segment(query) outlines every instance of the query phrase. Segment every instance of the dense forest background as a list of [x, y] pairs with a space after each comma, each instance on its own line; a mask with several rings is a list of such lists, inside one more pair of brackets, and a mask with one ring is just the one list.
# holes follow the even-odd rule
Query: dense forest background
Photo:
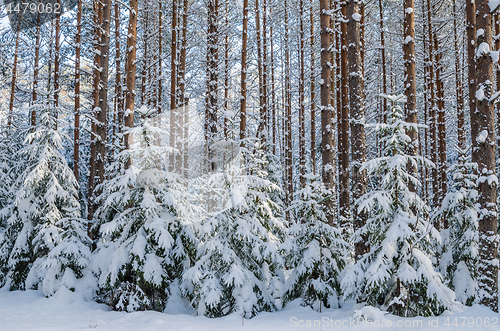
[[119, 310], [162, 309], [172, 293], [177, 293], [200, 314], [215, 317], [238, 311], [248, 318], [263, 310], [272, 311], [297, 298], [317, 309], [337, 306], [350, 297], [404, 316], [439, 314], [457, 304], [481, 303], [498, 312], [497, 157], [498, 120], [500, 25], [497, 1], [428, 0], [424, 1], [244, 0], [159, 0], [102, 1], [74, 0], [62, 16], [22, 23], [12, 11], [18, 1], [3, 6], [0, 45], [0, 283], [12, 289], [40, 288], [49, 297], [61, 286], [91, 289], [93, 297]]

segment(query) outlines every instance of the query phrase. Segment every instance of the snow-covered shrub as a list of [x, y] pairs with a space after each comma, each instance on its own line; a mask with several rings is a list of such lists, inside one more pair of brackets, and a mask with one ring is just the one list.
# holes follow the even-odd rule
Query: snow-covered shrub
[[479, 254], [478, 219], [478, 214], [475, 206], [477, 202], [478, 195], [476, 182], [477, 178], [476, 172], [478, 164], [468, 161], [468, 150], [461, 150], [457, 147], [459, 158], [458, 163], [450, 167], [449, 172], [453, 173], [454, 189], [444, 197], [440, 210], [436, 213], [435, 218], [447, 218], [450, 228], [442, 230], [441, 256], [439, 260], [439, 265], [447, 283], [454, 291], [458, 301], [471, 306], [475, 299], [477, 287], [477, 267]]
[[430, 257], [432, 253], [431, 237], [439, 235], [427, 218], [429, 208], [421, 198], [409, 189], [410, 182], [416, 187], [421, 184], [413, 175], [408, 172], [407, 167], [411, 163], [415, 169], [419, 161], [432, 166], [431, 162], [421, 157], [406, 155], [407, 147], [412, 142], [406, 132], [418, 129], [418, 125], [404, 122], [402, 111], [396, 101], [399, 97], [388, 97], [392, 104], [392, 114], [390, 124], [377, 124], [376, 129], [380, 134], [380, 140], [383, 145], [383, 156], [366, 162], [361, 169], [366, 169], [369, 175], [379, 175], [381, 179], [380, 184], [356, 201], [360, 211], [365, 211], [369, 216], [365, 226], [353, 233], [356, 241], [363, 235], [367, 236], [370, 250], [355, 262], [342, 281], [342, 288], [346, 297], [355, 297], [360, 301], [365, 301], [370, 305], [379, 307], [399, 315], [410, 316], [439, 314], [454, 304], [455, 295], [442, 281], [442, 276], [434, 270]]
[[251, 318], [261, 311], [271, 311], [277, 308], [275, 297], [279, 296], [283, 281], [282, 268], [282, 259], [278, 253], [279, 239], [284, 227], [279, 206], [270, 199], [269, 194], [278, 187], [265, 178], [266, 174], [261, 166], [261, 155], [258, 150], [253, 154], [248, 155], [251, 175], [242, 174], [243, 170], [233, 163], [223, 173], [213, 174], [211, 182], [221, 197], [217, 202], [217, 213], [203, 221], [198, 233], [200, 240], [196, 262], [190, 269], [185, 272], [181, 286], [182, 291], [191, 301], [198, 314], [210, 317], [217, 317], [236, 312], [247, 318]]
[[289, 236], [282, 246], [285, 255], [286, 265], [292, 269], [292, 273], [287, 280], [284, 297], [285, 303], [299, 297], [303, 299], [303, 303], [312, 307], [317, 307], [321, 304], [327, 307], [338, 307], [338, 299], [340, 295], [340, 275], [347, 262], [349, 255], [349, 245], [345, 242], [339, 229], [329, 225], [322, 206], [325, 200], [332, 198], [321, 182], [319, 176], [309, 175], [305, 187], [296, 193], [296, 197], [289, 208], [295, 215], [295, 221], [289, 228]]
[[40, 286], [45, 295], [52, 295], [62, 284], [71, 289], [74, 285], [74, 278], [82, 277], [82, 270], [88, 265], [90, 258], [89, 241], [85, 229], [85, 223], [80, 217], [80, 206], [77, 199], [77, 182], [61, 151], [63, 139], [67, 138], [58, 127], [58, 121], [54, 114], [55, 109], [50, 103], [34, 105], [31, 110], [36, 110], [39, 117], [36, 128], [27, 134], [24, 147], [19, 153], [18, 157], [26, 162], [14, 186], [16, 190], [14, 198], [3, 212], [8, 213], [6, 235], [0, 244], [1, 260], [7, 262], [3, 267], [7, 269], [7, 281], [11, 289], [22, 289]]
[[[145, 116], [140, 125], [128, 131], [134, 136], [135, 144], [130, 150], [125, 150], [119, 154], [110, 169], [117, 174], [107, 180], [102, 187], [101, 204], [96, 213], [98, 222], [95, 226], [99, 231], [102, 239], [97, 248], [96, 259], [100, 275], [99, 284], [103, 292], [111, 293], [124, 282], [132, 285], [128, 286], [139, 286], [152, 303], [153, 309], [162, 310], [168, 295], [168, 285], [179, 276], [189, 263], [189, 242], [193, 237], [188, 224], [181, 223], [176, 213], [174, 197], [168, 184], [176, 180], [161, 167], [166, 155], [172, 148], [157, 144], [157, 139], [164, 132]], [[129, 305], [125, 308], [114, 305], [115, 309], [133, 310], [138, 307], [149, 308], [147, 304]], [[114, 303], [133, 302], [133, 298], [122, 297]], [[130, 158], [134, 163], [128, 169], [124, 169], [123, 165]], [[124, 297], [139, 292], [126, 290], [121, 292]], [[140, 109], [145, 112], [145, 108]]]

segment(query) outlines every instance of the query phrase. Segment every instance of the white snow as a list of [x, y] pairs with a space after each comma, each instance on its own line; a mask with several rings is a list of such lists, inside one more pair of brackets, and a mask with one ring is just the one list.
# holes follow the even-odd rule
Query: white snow
[[484, 130], [480, 132], [477, 138], [477, 141], [481, 143], [484, 143], [486, 140], [488, 136], [488, 131], [486, 130]]
[[500, 5], [500, 0], [489, 0], [488, 4], [490, 8], [490, 12], [493, 13]]
[[[254, 331], [272, 330], [276, 331], [304, 329], [311, 330], [329, 330], [340, 329], [372, 330], [403, 329], [407, 331], [432, 331], [438, 328], [457, 329], [452, 326], [454, 320], [458, 321], [459, 325], [470, 317], [475, 321], [472, 329], [466, 322], [464, 330], [491, 330], [491, 326], [500, 316], [484, 307], [476, 305], [454, 313], [448, 312], [438, 317], [400, 318], [383, 312], [378, 309], [348, 302], [340, 309], [322, 309], [321, 313], [300, 305], [300, 300], [293, 301], [283, 310], [272, 313], [262, 313], [251, 319], [242, 320], [241, 316], [236, 313], [222, 318], [212, 319], [200, 316], [195, 316], [179, 302], [177, 296], [171, 304], [167, 306], [169, 313], [163, 313], [150, 311], [129, 313], [109, 311], [108, 306], [84, 300], [77, 294], [65, 289], [48, 299], [44, 297], [40, 291], [16, 291], [12, 292], [2, 289], [0, 293], [0, 322], [3, 330], [14, 331], [48, 330], [55, 331], [87, 330], [91, 329], [111, 331], [116, 330], [155, 331], [173, 330], [178, 331], [196, 330], [233, 331], [237, 330]], [[479, 320], [489, 322], [490, 327], [477, 327]], [[444, 326], [447, 322], [449, 327]]]
[[361, 18], [362, 18], [360, 14], [358, 13], [354, 13], [352, 16], [352, 17], [355, 21], [360, 22]]
[[476, 55], [478, 57], [482, 56], [484, 54], [488, 54], [490, 51], [490, 47], [488, 43], [482, 42], [478, 47]]

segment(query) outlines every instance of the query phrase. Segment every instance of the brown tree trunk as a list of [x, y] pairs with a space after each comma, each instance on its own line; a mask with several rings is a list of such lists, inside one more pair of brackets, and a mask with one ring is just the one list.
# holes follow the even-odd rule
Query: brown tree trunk
[[[427, 34], [429, 43], [428, 46], [427, 70], [429, 75], [427, 89], [429, 92], [429, 105], [428, 103], [429, 115], [428, 117], [429, 125], [430, 153], [432, 162], [437, 165], [438, 161], [436, 119], [436, 94], [434, 80], [434, 58], [433, 35], [432, 16], [433, 8], [430, 0], [427, 0], [427, 27], [428, 29]], [[433, 167], [430, 172], [432, 180], [432, 186], [433, 206], [437, 208], [439, 201], [439, 183], [437, 169]], [[434, 226], [439, 230], [440, 228], [439, 222], [435, 222]]]
[[99, 76], [100, 80], [99, 103], [97, 114], [97, 125], [96, 160], [96, 170], [97, 176], [96, 184], [98, 185], [103, 183], [105, 179], [106, 153], [107, 135], [107, 97], [108, 89], [109, 55], [110, 30], [111, 12], [111, 0], [102, 0], [102, 6], [103, 18], [101, 28], [101, 50], [100, 54], [101, 58], [100, 62], [101, 66], [101, 71]]
[[81, 43], [81, 32], [82, 10], [82, 0], [79, 0], [77, 8], [77, 26], [75, 54], [75, 98], [74, 131], [74, 152], [73, 167], [74, 175], [78, 183], [79, 180], [79, 161], [80, 139], [80, 87], [81, 85], [80, 80], [81, 74], [80, 76]]
[[[293, 199], [293, 161], [292, 138], [292, 128], [291, 124], [292, 118], [290, 73], [290, 48], [289, 44], [290, 40], [289, 32], [288, 11], [288, 1], [284, 0], [285, 30], [285, 89], [285, 112], [286, 116], [284, 125], [285, 135], [284, 133], [285, 144], [285, 166], [286, 178], [285, 182], [286, 190], [286, 205], [289, 207]], [[287, 220], [291, 222], [291, 214], [287, 209], [286, 216]]]
[[478, 179], [479, 205], [479, 211], [478, 215], [480, 244], [479, 249], [480, 262], [478, 270], [480, 275], [479, 282], [480, 298], [481, 303], [498, 313], [498, 263], [497, 212], [496, 189], [498, 184], [491, 179], [496, 178], [495, 163], [496, 142], [495, 138], [494, 109], [494, 103], [490, 98], [494, 91], [493, 80], [493, 61], [489, 51], [492, 47], [492, 19], [489, 5], [489, 1], [480, 1], [477, 5], [476, 25], [478, 33], [476, 47], [476, 61], [477, 87], [475, 95], [477, 100], [477, 111], [471, 118], [471, 124], [476, 125], [479, 133], [474, 144], [473, 153], [478, 164], [480, 175]]
[[[314, 175], [316, 172], [316, 100], [315, 102], [316, 96], [315, 67], [315, 47], [314, 24], [313, 1], [314, 0], [310, 0], [309, 4], [310, 8], [310, 98], [311, 108], [310, 112], [311, 122], [311, 133], [310, 137], [311, 141], [311, 171]], [[330, 32], [330, 41], [332, 35]], [[334, 61], [331, 61], [332, 66], [333, 65]], [[332, 81], [330, 77], [330, 85]], [[334, 102], [331, 102], [332, 107]], [[332, 94], [330, 90], [331, 96]]]
[[[349, 50], [349, 92], [352, 150], [352, 169], [353, 191], [353, 199], [355, 201], [365, 194], [367, 189], [367, 177], [366, 170], [360, 171], [361, 166], [366, 162], [365, 124], [365, 108], [364, 79], [362, 70], [363, 66], [361, 52], [360, 19], [356, 21], [355, 17], [360, 17], [360, 10], [358, 0], [349, 0], [347, 8], [347, 15], [350, 19], [347, 25], [348, 31], [347, 31]], [[357, 205], [353, 207], [354, 232], [358, 230], [366, 224], [367, 214], [358, 211]], [[359, 260], [368, 250], [366, 243], [367, 238], [364, 238], [360, 241], [355, 243], [355, 257]]]
[[210, 170], [212, 171], [216, 170], [217, 164], [216, 164], [214, 152], [211, 147], [216, 138], [217, 130], [218, 85], [218, 81], [219, 77], [218, 72], [218, 61], [219, 57], [218, 50], [218, 39], [219, 35], [218, 20], [219, 0], [209, 0], [208, 9], [208, 22], [207, 45], [207, 88], [206, 107], [208, 118], [206, 119], [207, 123], [207, 144], [209, 155]]
[[241, 70], [240, 109], [240, 134], [241, 146], [245, 145], [243, 141], [246, 137], [246, 117], [247, 95], [247, 52], [248, 30], [248, 0], [243, 0], [243, 17], [242, 38], [241, 61]]
[[[436, 81], [437, 107], [438, 151], [438, 162], [437, 167], [438, 175], [439, 191], [439, 204], [442, 202], [447, 192], [447, 167], [446, 144], [445, 112], [444, 105], [444, 84], [441, 78], [442, 64], [442, 56], [437, 35], [435, 33], [434, 38], [434, 42], [436, 65]], [[444, 218], [444, 229], [448, 228], [448, 223], [447, 218]]]
[[[116, 124], [118, 133], [122, 133], [124, 112], [124, 101], [122, 80], [121, 71], [121, 65], [120, 38], [120, 28], [119, 5], [117, 0], [115, 0], [115, 4], [114, 6], [115, 12], [114, 17], [115, 15], [115, 63], [116, 67], [115, 88], [116, 98], [115, 100], [117, 121]], [[115, 130], [113, 130], [113, 134], [116, 135]]]
[[89, 168], [88, 191], [88, 208], [87, 217], [89, 221], [88, 227], [89, 237], [94, 238], [90, 230], [92, 223], [94, 212], [94, 191], [96, 184], [96, 168], [97, 146], [97, 116], [96, 112], [99, 106], [99, 85], [100, 81], [101, 59], [100, 53], [101, 49], [100, 45], [101, 39], [101, 28], [103, 13], [100, 1], [96, 0], [93, 2], [94, 20], [94, 49], [95, 47], [93, 74], [93, 91], [92, 89], [93, 107], [91, 113], [91, 130], [90, 149]]
[[[457, 24], [457, 19], [458, 13], [456, 5], [456, 0], [453, 0], [453, 8], [454, 18], [453, 22], [454, 40], [455, 66], [455, 79], [457, 110], [457, 120], [458, 146], [461, 150], [465, 150], [466, 146], [465, 116], [464, 111], [464, 101], [463, 88], [461, 76], [462, 69], [460, 59], [460, 51], [459, 38]], [[500, 40], [497, 38], [497, 51], [500, 46]], [[500, 76], [497, 71], [497, 81], [500, 81]], [[500, 33], [500, 29], [496, 34], [499, 35]]]
[[265, 124], [263, 120], [264, 116], [264, 102], [265, 104], [264, 95], [263, 69], [262, 56], [262, 47], [260, 17], [260, 11], [259, 0], [255, 0], [255, 18], [256, 32], [257, 54], [258, 77], [259, 85], [259, 111], [260, 115], [259, 124], [257, 131], [257, 137], [263, 140], [264, 138], [262, 133], [264, 132]]
[[[470, 126], [471, 132], [471, 142], [474, 149], [476, 145], [476, 139], [479, 131], [477, 125], [473, 120], [477, 119], [476, 110], [476, 105], [477, 101], [475, 97], [476, 89], [476, 67], [475, 58], [476, 36], [476, 4], [472, 1], [465, 1], [466, 5], [466, 22], [467, 42], [468, 76], [469, 110], [471, 122]], [[472, 152], [472, 162], [479, 162], [476, 158], [477, 153]]]
[[340, 124], [339, 133], [338, 151], [339, 157], [339, 209], [340, 225], [344, 232], [349, 226], [350, 204], [350, 189], [349, 166], [349, 123], [348, 72], [348, 58], [347, 35], [347, 18], [346, 14], [347, 4], [344, 0], [341, 5], [341, 14], [342, 20], [340, 24], [341, 29], [341, 33], [340, 37], [341, 41], [340, 69], [341, 77], [340, 85], [341, 105], [341, 112], [338, 120]]
[[[276, 119], [276, 97], [275, 74], [275, 70], [274, 51], [274, 47], [273, 24], [271, 24], [270, 29], [270, 43], [271, 53], [270, 51], [271, 59], [271, 88], [272, 96], [271, 94], [272, 100], [271, 106], [272, 126], [272, 144], [273, 142], [272, 151], [273, 155], [276, 155], [276, 138], [277, 134]], [[272, 20], [272, 6], [270, 9], [270, 16]]]
[[[60, 17], [58, 16], [55, 21], [55, 44], [54, 67], [54, 103], [57, 108], [59, 105], [59, 90], [60, 86], [59, 82], [60, 70], [60, 28], [61, 30], [60, 21]], [[60, 0], [56, 1], [59, 5], [61, 4]]]
[[[331, 78], [332, 72], [330, 64], [331, 59], [330, 50], [331, 45], [330, 30], [332, 27], [329, 11], [329, 4], [327, 0], [320, 0], [320, 20], [321, 52], [321, 77], [322, 81], [320, 93], [321, 95], [321, 117], [322, 151], [322, 160], [323, 166], [322, 175], [322, 179], [326, 189], [332, 191], [334, 188], [335, 173], [334, 164], [335, 153], [334, 148], [335, 143], [334, 134], [332, 123], [334, 109], [331, 100]], [[328, 199], [325, 203], [325, 209], [327, 218], [330, 225], [333, 225], [334, 219], [334, 199]]]
[[[404, 24], [403, 57], [405, 72], [405, 97], [406, 95], [405, 112], [406, 122], [417, 124], [416, 93], [415, 50], [415, 25], [414, 2], [413, 0], [404, 0]], [[418, 156], [418, 130], [408, 130], [407, 134], [411, 138], [411, 143], [409, 147], [408, 153], [413, 156]], [[417, 175], [417, 169], [412, 164], [408, 164], [409, 173], [415, 176]], [[409, 182], [409, 187], [412, 192], [416, 192], [416, 186]]]
[[[137, 22], [138, 0], [130, 0], [130, 10], [128, 27], [126, 56], [125, 71], [126, 75], [125, 108], [126, 109], [124, 123], [126, 128], [133, 128], [134, 124], [134, 105], [135, 97], [136, 61], [137, 39]], [[124, 136], [124, 148], [129, 150], [133, 142], [133, 137], [130, 133], [126, 132]], [[128, 169], [132, 164], [132, 160], [129, 158], [125, 164], [125, 169]]]
[[182, 148], [183, 156], [181, 155], [178, 157], [183, 159], [180, 162], [182, 165], [184, 176], [187, 180], [188, 176], [188, 139], [189, 113], [188, 100], [185, 96], [185, 86], [186, 64], [187, 38], [188, 1], [184, 0], [183, 3], [182, 26], [182, 38], [181, 43], [180, 62], [179, 75], [180, 79], [179, 86], [180, 93], [179, 94], [179, 102], [181, 103], [184, 128], [180, 128], [183, 132], [182, 136], [183, 136]]
[[[387, 83], [386, 60], [385, 40], [384, 31], [384, 26], [383, 11], [382, 0], [379, 0], [378, 5], [379, 3], [379, 12], [380, 40], [381, 60], [382, 82], [382, 91], [383, 95], [387, 95]], [[384, 96], [382, 99], [382, 113], [383, 123], [387, 123], [388, 110], [387, 107], [387, 100]]]
[[299, 5], [300, 10], [299, 17], [299, 64], [300, 68], [299, 89], [299, 159], [299, 171], [300, 185], [301, 189], [305, 187], [306, 180], [305, 175], [305, 128], [305, 93], [304, 89], [305, 81], [305, 54], [304, 50], [305, 46], [304, 27], [304, 4], [303, 0], [300, 0]]
[[10, 131], [12, 125], [12, 121], [14, 104], [15, 94], [15, 90], [17, 75], [17, 66], [19, 49], [20, 31], [20, 24], [21, 20], [19, 18], [16, 34], [15, 44], [14, 57], [14, 61], [12, 70], [12, 74], [11, 89], [9, 105], [8, 129]]
[[227, 142], [228, 138], [228, 126], [229, 120], [228, 122], [229, 100], [229, 78], [230, 80], [229, 73], [229, 27], [230, 29], [229, 22], [229, 2], [226, 2], [225, 7], [225, 25], [226, 33], [225, 31], [224, 50], [224, 109], [225, 113], [224, 118], [224, 138]]
[[[34, 71], [33, 76], [33, 83], [32, 100], [32, 104], [36, 103], [38, 94], [36, 90], [38, 87], [39, 65], [40, 45], [41, 32], [40, 19], [40, 13], [38, 13], [37, 16], [36, 38], [35, 45]], [[30, 115], [30, 126], [34, 129], [36, 122], [36, 113], [34, 109]], [[76, 104], [76, 99], [75, 102]]]
[[[170, 73], [171, 71], [170, 102], [170, 133], [169, 137], [170, 143], [170, 147], [176, 148], [176, 143], [177, 133], [176, 126], [177, 126], [175, 113], [177, 112], [177, 88], [176, 84], [177, 80], [177, 71], [178, 67], [177, 62], [178, 58], [177, 47], [178, 40], [177, 33], [178, 17], [177, 19], [178, 1], [180, 0], [173, 0], [172, 16], [171, 29], [171, 66]], [[171, 152], [169, 158], [169, 171], [174, 171], [175, 163], [175, 153]]]

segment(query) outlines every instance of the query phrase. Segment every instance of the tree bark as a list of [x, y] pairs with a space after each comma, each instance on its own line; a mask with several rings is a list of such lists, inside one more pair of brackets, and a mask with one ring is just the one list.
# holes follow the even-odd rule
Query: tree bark
[[77, 7], [77, 25], [75, 55], [75, 97], [74, 130], [74, 152], [73, 167], [74, 175], [78, 183], [79, 180], [79, 161], [80, 139], [80, 85], [81, 87], [80, 78], [81, 78], [80, 71], [81, 49], [81, 33], [82, 11], [82, 0], [79, 0]]
[[243, 17], [242, 38], [241, 61], [241, 77], [240, 100], [240, 134], [241, 146], [245, 147], [244, 140], [246, 137], [246, 118], [247, 96], [247, 53], [248, 31], [248, 0], [243, 0]]
[[[310, 149], [311, 151], [311, 170], [312, 174], [316, 174], [316, 99], [315, 64], [315, 46], [314, 23], [313, 0], [310, 0], [309, 4], [310, 8], [310, 75], [310, 97], [311, 111], [310, 109], [311, 131], [310, 135], [311, 145]], [[330, 77], [330, 85], [332, 81]], [[334, 61], [331, 61], [332, 66]], [[332, 35], [330, 32], [330, 37]], [[333, 101], [331, 104], [333, 105]]]
[[305, 46], [304, 25], [304, 4], [303, 0], [300, 0], [299, 5], [300, 10], [299, 15], [299, 65], [300, 69], [299, 86], [299, 156], [299, 171], [300, 185], [301, 189], [305, 187], [306, 182], [305, 173], [306, 162], [305, 161], [305, 92], [304, 88], [305, 82], [305, 54], [304, 50]]
[[[138, 0], [130, 0], [130, 9], [127, 38], [127, 50], [125, 67], [126, 79], [126, 89], [125, 94], [126, 98], [125, 103], [125, 116], [124, 123], [126, 128], [133, 128], [134, 124], [134, 105], [135, 97], [136, 61], [137, 39], [137, 22]], [[133, 137], [129, 132], [125, 132], [124, 137], [124, 148], [128, 150], [133, 143]], [[132, 159], [128, 159], [125, 164], [125, 169], [128, 169], [132, 164]]]
[[498, 265], [497, 212], [496, 189], [498, 184], [496, 179], [495, 162], [496, 145], [494, 120], [494, 103], [490, 98], [494, 93], [493, 79], [493, 68], [494, 64], [489, 52], [492, 47], [492, 19], [489, 5], [489, 1], [480, 1], [477, 5], [476, 27], [477, 25], [476, 62], [477, 86], [475, 94], [477, 102], [477, 111], [471, 118], [472, 125], [476, 125], [479, 133], [475, 140], [473, 151], [480, 172], [478, 180], [479, 204], [479, 211], [478, 215], [480, 244], [479, 251], [480, 257], [479, 270], [479, 298], [481, 303], [494, 311], [498, 312]]
[[[320, 0], [320, 25], [321, 47], [321, 76], [322, 82], [320, 90], [321, 98], [321, 122], [322, 144], [322, 160], [323, 166], [322, 175], [322, 179], [326, 189], [332, 191], [334, 188], [335, 173], [334, 164], [335, 153], [334, 148], [335, 143], [333, 125], [333, 113], [334, 109], [331, 103], [331, 77], [332, 73], [331, 66], [331, 57], [330, 53], [331, 41], [330, 35], [332, 26], [329, 11], [329, 4], [327, 0]], [[334, 218], [334, 199], [328, 199], [325, 203], [325, 211], [329, 224], [333, 226]]]
[[347, 18], [346, 14], [347, 6], [346, 0], [341, 3], [341, 14], [342, 20], [340, 24], [341, 31], [340, 36], [341, 43], [340, 58], [340, 72], [341, 76], [340, 80], [341, 110], [340, 116], [338, 120], [340, 124], [339, 133], [338, 149], [339, 159], [339, 209], [340, 225], [344, 232], [348, 229], [349, 225], [350, 211], [350, 189], [349, 166], [349, 153], [350, 149], [349, 142], [349, 116], [348, 61], [347, 30]]
[[[348, 20], [347, 29], [349, 52], [349, 90], [350, 112], [352, 151], [352, 164], [353, 198], [354, 202], [367, 192], [367, 177], [366, 170], [361, 171], [360, 168], [366, 161], [365, 122], [365, 102], [363, 68], [361, 49], [360, 6], [357, 0], [349, 0], [347, 10], [347, 16]], [[353, 211], [354, 231], [358, 230], [366, 224], [367, 215], [363, 212], [359, 212], [355, 204]], [[366, 242], [368, 238], [363, 238], [361, 241], [355, 242], [355, 257], [359, 260], [368, 250]]]

